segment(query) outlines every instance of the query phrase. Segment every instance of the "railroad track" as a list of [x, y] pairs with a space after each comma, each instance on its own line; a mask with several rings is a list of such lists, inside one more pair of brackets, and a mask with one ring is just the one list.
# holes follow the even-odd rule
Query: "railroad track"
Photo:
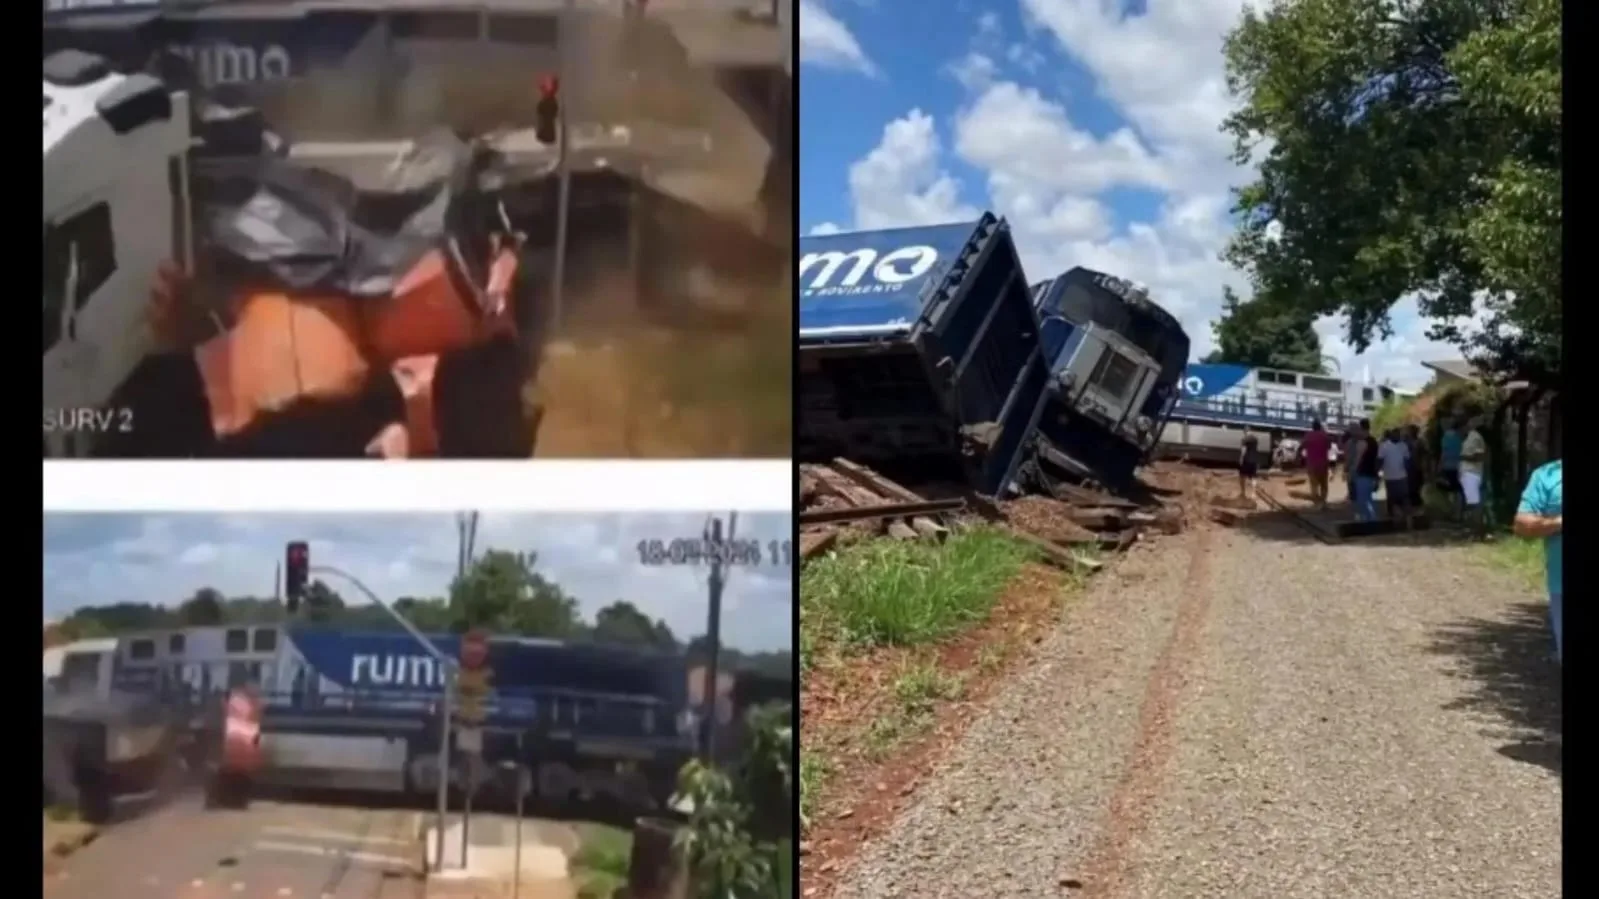
[[1322, 543], [1330, 545], [1340, 542], [1339, 538], [1327, 532], [1302, 514], [1271, 494], [1264, 485], [1256, 484], [1255, 491], [1257, 499], [1274, 511], [1286, 513], [1294, 523], [1311, 534]]

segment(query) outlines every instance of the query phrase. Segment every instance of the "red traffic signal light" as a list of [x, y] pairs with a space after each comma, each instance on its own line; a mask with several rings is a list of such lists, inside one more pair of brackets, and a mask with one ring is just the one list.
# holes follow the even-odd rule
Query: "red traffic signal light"
[[542, 144], [551, 145], [557, 141], [560, 115], [559, 78], [553, 75], [544, 75], [538, 84], [540, 96], [536, 109], [535, 135]]
[[287, 610], [292, 613], [296, 611], [308, 585], [309, 575], [309, 545], [303, 541], [294, 541], [287, 544], [285, 566], [285, 602]]

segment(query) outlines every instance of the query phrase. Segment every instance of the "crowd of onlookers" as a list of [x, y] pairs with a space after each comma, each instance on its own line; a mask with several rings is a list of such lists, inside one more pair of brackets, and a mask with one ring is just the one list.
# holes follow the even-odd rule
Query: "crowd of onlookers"
[[[1298, 462], [1304, 467], [1314, 503], [1324, 510], [1329, 502], [1329, 486], [1340, 470], [1357, 521], [1377, 520], [1376, 496], [1380, 486], [1385, 495], [1387, 517], [1409, 529], [1424, 507], [1423, 488], [1430, 482], [1447, 499], [1447, 512], [1480, 540], [1488, 537], [1484, 490], [1488, 446], [1479, 417], [1461, 416], [1444, 426], [1435, 452], [1422, 442], [1420, 428], [1413, 424], [1374, 433], [1369, 420], [1363, 419], [1334, 436], [1317, 420], [1297, 445]], [[1562, 657], [1562, 561], [1563, 465], [1559, 459], [1541, 465], [1530, 475], [1522, 493], [1513, 524], [1514, 534], [1544, 542], [1546, 578], [1557, 659]], [[1241, 442], [1238, 470], [1241, 496], [1257, 475], [1258, 440], [1247, 432]]]
[[[1455, 517], [1480, 536], [1486, 533], [1486, 517], [1483, 513], [1483, 486], [1487, 447], [1479, 419], [1460, 417], [1444, 429], [1436, 452], [1428, 452], [1417, 425], [1390, 428], [1379, 435], [1373, 431], [1369, 419], [1361, 419], [1335, 436], [1319, 420], [1312, 423], [1311, 430], [1294, 445], [1296, 460], [1305, 470], [1314, 502], [1321, 509], [1330, 503], [1330, 485], [1335, 475], [1340, 474], [1357, 521], [1374, 521], [1380, 516], [1376, 501], [1380, 489], [1385, 499], [1387, 517], [1409, 528], [1424, 508], [1424, 488], [1430, 481], [1444, 494]], [[1246, 432], [1241, 441], [1239, 461], [1240, 491], [1245, 490], [1258, 474], [1258, 437]]]

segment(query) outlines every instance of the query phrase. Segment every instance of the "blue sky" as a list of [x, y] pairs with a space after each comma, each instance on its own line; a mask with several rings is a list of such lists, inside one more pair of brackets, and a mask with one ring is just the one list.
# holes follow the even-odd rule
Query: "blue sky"
[[[1197, 356], [1211, 349], [1211, 326], [1224, 284], [1248, 294], [1241, 276], [1217, 258], [1231, 230], [1229, 190], [1248, 182], [1252, 172], [1229, 161], [1230, 139], [1217, 129], [1233, 105], [1222, 74], [1221, 37], [1239, 18], [1247, 0], [956, 0], [934, 4], [894, 0], [800, 0], [800, 219], [803, 232], [863, 230], [962, 220], [987, 208], [1009, 219], [1030, 279], [1037, 280], [1081, 264], [1147, 284], [1155, 298], [1185, 321]], [[1357, 357], [1343, 340], [1340, 320], [1318, 322], [1324, 345], [1345, 376], [1419, 387], [1428, 377], [1419, 360], [1458, 358], [1456, 350], [1428, 341], [1411, 301], [1395, 306], [1394, 336]]]
[[[408, 515], [129, 513], [48, 513], [44, 514], [44, 614], [47, 620], [63, 616], [79, 605], [127, 601], [174, 605], [207, 585], [230, 595], [270, 596], [285, 543], [295, 538], [310, 541], [313, 564], [330, 564], [357, 576], [382, 598], [443, 595], [455, 568], [457, 533], [454, 515], [437, 513]], [[705, 516], [673, 514], [482, 513], [475, 547], [539, 552], [541, 570], [579, 600], [585, 616], [617, 599], [629, 600], [652, 616], [663, 618], [680, 637], [704, 632], [706, 613], [704, 571], [696, 568], [646, 568], [637, 563], [637, 540], [700, 534]], [[730, 645], [753, 650], [792, 646], [792, 573], [789, 567], [767, 566], [734, 570], [724, 594], [723, 635]], [[739, 516], [739, 533], [764, 540], [790, 538], [793, 518], [785, 513], [753, 513]]]

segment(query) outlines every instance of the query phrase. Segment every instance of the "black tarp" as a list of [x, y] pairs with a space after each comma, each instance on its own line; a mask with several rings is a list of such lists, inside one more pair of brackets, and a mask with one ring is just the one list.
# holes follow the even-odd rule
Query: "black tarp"
[[[271, 153], [271, 136], [262, 136], [262, 151], [253, 156], [215, 155], [196, 159], [192, 170], [196, 230], [203, 253], [226, 270], [250, 272], [295, 291], [331, 292], [354, 297], [390, 297], [397, 282], [431, 250], [455, 248], [450, 253], [471, 283], [480, 284], [488, 256], [473, 238], [486, 237], [488, 220], [474, 184], [485, 157], [471, 144], [443, 130], [415, 142], [410, 153], [389, 168], [390, 191], [359, 190], [347, 178]], [[248, 131], [231, 116], [217, 115], [212, 119], [240, 132]], [[249, 140], [240, 133], [231, 140]]]

